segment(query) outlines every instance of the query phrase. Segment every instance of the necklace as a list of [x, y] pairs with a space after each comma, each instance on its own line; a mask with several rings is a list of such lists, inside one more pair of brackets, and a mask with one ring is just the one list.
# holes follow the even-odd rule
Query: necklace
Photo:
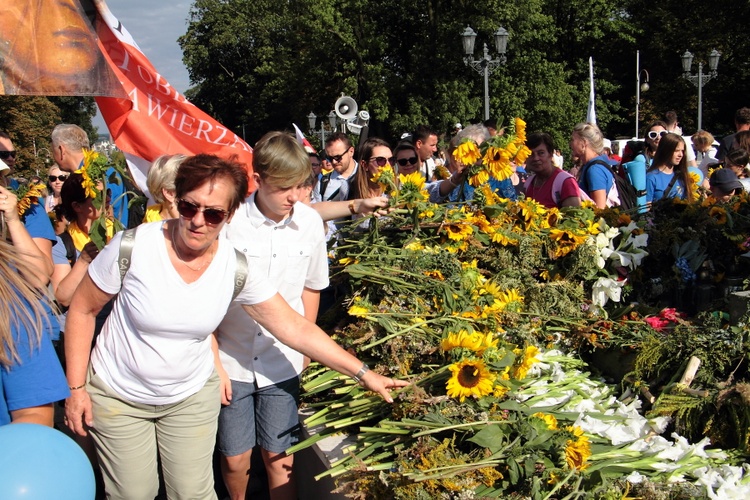
[[212, 261], [213, 253], [212, 251], [209, 255], [209, 258], [204, 260], [203, 264], [197, 268], [190, 266], [186, 261], [180, 254], [176, 240], [175, 235], [175, 231], [176, 225], [171, 226], [171, 230], [172, 246], [179, 261], [183, 263], [186, 267], [193, 271], [198, 272], [202, 270], [206, 265], [208, 263]]

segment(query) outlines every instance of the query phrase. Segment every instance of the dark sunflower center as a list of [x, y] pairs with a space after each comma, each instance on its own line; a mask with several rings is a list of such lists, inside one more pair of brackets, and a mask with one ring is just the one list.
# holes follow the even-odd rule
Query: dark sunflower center
[[480, 370], [476, 366], [472, 365], [465, 365], [460, 371], [457, 378], [459, 382], [462, 387], [470, 388], [475, 387], [479, 383], [480, 379]]

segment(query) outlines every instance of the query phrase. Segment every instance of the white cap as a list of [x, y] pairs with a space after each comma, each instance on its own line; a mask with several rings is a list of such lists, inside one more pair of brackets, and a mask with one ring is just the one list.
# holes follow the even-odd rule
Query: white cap
[[0, 172], [3, 176], [5, 173], [5, 171], [9, 171], [10, 169], [6, 163], [4, 161], [0, 160]]
[[462, 129], [462, 124], [460, 123], [456, 123], [454, 127], [454, 128], [458, 129]]
[[611, 142], [610, 140], [605, 138], [604, 140], [603, 138], [603, 147], [606, 148], [610, 148], [611, 150]]

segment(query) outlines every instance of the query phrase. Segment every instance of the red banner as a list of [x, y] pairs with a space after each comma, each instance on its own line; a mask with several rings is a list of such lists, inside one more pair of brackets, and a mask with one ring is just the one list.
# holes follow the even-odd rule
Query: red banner
[[127, 98], [97, 97], [96, 100], [115, 143], [127, 155], [135, 181], [145, 189], [145, 174], [152, 161], [160, 155], [181, 153], [186, 154], [211, 153], [225, 157], [237, 155], [250, 171], [252, 163], [252, 148], [235, 134], [189, 102], [167, 82], [139, 49], [128, 32], [109, 10], [103, 0], [94, 0], [97, 10], [97, 32], [104, 54], [127, 96]]

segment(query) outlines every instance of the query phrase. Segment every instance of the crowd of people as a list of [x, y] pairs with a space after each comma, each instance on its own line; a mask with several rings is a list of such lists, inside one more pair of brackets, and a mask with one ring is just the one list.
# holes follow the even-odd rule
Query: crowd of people
[[[328, 365], [391, 402], [391, 392], [408, 382], [374, 372], [315, 325], [324, 291], [329, 287], [327, 241], [336, 233], [336, 222], [387, 213], [388, 195], [372, 177], [387, 166], [398, 174], [423, 176], [431, 202], [459, 203], [471, 200], [475, 189], [467, 180], [468, 167], [453, 153], [464, 140], [480, 144], [503, 132], [490, 123], [458, 127], [442, 150], [438, 133], [423, 125], [394, 144], [371, 136], [355, 146], [345, 133], [331, 134], [319, 154], [286, 132], [269, 132], [255, 144], [251, 177], [257, 189], [248, 196], [248, 170], [234, 159], [207, 155], [166, 155], [154, 160], [146, 178], [151, 200], [141, 225], [130, 224], [122, 180], [112, 171], [93, 184], [83, 170], [89, 145], [85, 132], [75, 125], [61, 124], [51, 132], [53, 166], [48, 172], [47, 194], [20, 210], [14, 171], [16, 154], [10, 136], [0, 131], [0, 158], [8, 166], [0, 186], [0, 210], [8, 240], [0, 243], [0, 292], [3, 296], [0, 402], [0, 425], [24, 422], [53, 426], [56, 407], [64, 416], [64, 422], [100, 469], [107, 498], [155, 498], [161, 475], [168, 498], [216, 498], [211, 457], [218, 451], [223, 481], [232, 499], [246, 498], [252, 449], [260, 449], [272, 499], [296, 498], [292, 456], [284, 452], [299, 439], [298, 402], [301, 374], [311, 359]], [[531, 155], [507, 179], [487, 181], [502, 198], [528, 197], [549, 208], [576, 207], [587, 201], [601, 208], [621, 204], [615, 177], [642, 168], [646, 206], [670, 196], [691, 200], [704, 195], [724, 202], [744, 188], [750, 142], [750, 108], [741, 108], [736, 115], [737, 133], [717, 143], [708, 132], [698, 131], [689, 145], [668, 121], [655, 121], [646, 128], [642, 148], [630, 143], [620, 158], [595, 124], [581, 122], [570, 131], [571, 168], [564, 170], [559, 148], [548, 132], [529, 133], [525, 141]], [[95, 222], [104, 219], [108, 244], [102, 248], [90, 236]], [[132, 228], [117, 233], [115, 219]]]

